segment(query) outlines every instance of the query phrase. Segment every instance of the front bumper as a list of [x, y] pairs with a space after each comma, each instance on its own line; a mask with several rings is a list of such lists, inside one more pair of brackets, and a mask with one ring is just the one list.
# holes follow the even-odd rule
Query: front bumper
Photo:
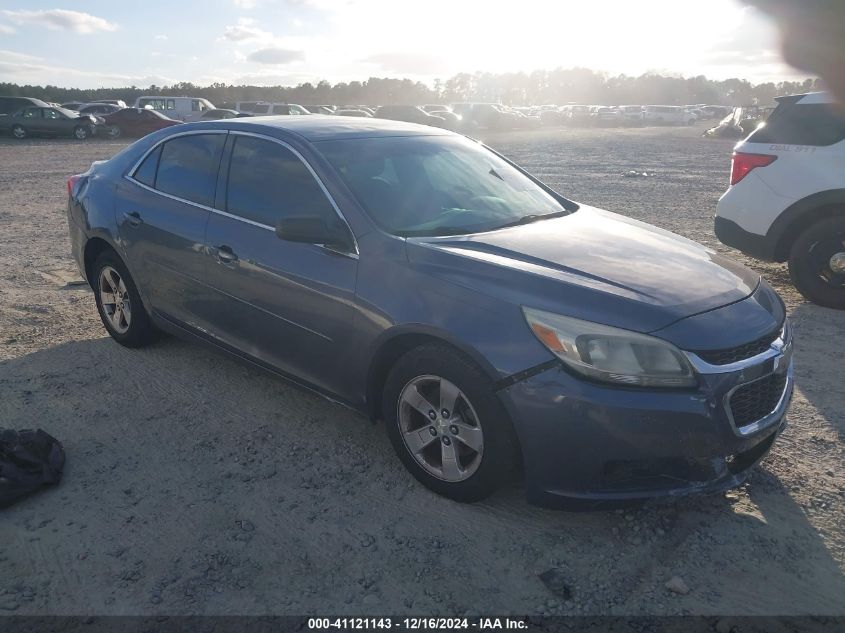
[[[498, 393], [513, 418], [523, 453], [528, 501], [544, 506], [583, 509], [692, 494], [718, 492], [741, 484], [751, 467], [763, 458], [784, 426], [794, 386], [791, 340], [778, 339], [767, 351], [744, 361], [722, 366], [709, 366], [698, 358], [695, 363], [700, 379], [699, 389], [651, 391], [625, 389], [585, 382], [556, 366], [502, 390]], [[782, 390], [775, 406], [752, 420], [745, 419], [739, 427], [731, 413], [731, 397], [740, 387], [774, 380]]]

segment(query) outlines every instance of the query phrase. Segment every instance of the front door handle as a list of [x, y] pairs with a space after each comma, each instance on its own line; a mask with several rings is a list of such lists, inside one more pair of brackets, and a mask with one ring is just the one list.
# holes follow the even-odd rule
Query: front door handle
[[134, 211], [132, 212], [124, 212], [123, 216], [126, 221], [132, 226], [139, 226], [143, 221], [139, 213]]
[[223, 245], [216, 248], [216, 252], [217, 258], [221, 263], [226, 264], [232, 264], [238, 261], [238, 257], [232, 250], [229, 246]]

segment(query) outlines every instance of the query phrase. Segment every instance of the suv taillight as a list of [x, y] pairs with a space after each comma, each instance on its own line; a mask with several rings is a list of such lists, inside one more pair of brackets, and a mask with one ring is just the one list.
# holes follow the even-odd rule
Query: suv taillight
[[730, 185], [734, 185], [741, 181], [744, 177], [754, 169], [758, 167], [763, 167], [769, 165], [777, 159], [777, 155], [769, 155], [734, 152], [732, 157]]

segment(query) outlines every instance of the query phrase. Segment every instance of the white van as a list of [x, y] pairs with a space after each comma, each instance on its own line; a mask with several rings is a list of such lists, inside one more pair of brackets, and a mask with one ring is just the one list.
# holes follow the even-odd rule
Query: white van
[[680, 106], [654, 105], [648, 105], [643, 107], [643, 120], [645, 124], [690, 125], [696, 121], [696, 116]]
[[158, 96], [141, 96], [136, 101], [133, 107], [143, 109], [153, 109], [170, 118], [182, 121], [192, 121], [199, 120], [203, 113], [209, 110], [215, 109], [215, 105], [203, 98]]

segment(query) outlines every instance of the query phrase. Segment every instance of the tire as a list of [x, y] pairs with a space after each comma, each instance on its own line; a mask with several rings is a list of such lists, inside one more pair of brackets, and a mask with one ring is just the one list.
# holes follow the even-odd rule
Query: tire
[[144, 307], [136, 286], [124, 263], [114, 251], [108, 249], [98, 257], [92, 267], [91, 284], [94, 290], [96, 304], [99, 315], [110, 336], [123, 346], [131, 348], [145, 347], [159, 339], [159, 332], [152, 322]]
[[[400, 460], [417, 480], [432, 491], [459, 502], [473, 502], [486, 498], [514, 477], [519, 458], [518, 442], [506, 411], [495, 395], [489, 378], [470, 360], [454, 349], [442, 344], [429, 344], [409, 351], [397, 361], [389, 373], [383, 389], [382, 414], [390, 440]], [[451, 398], [454, 403], [454, 411], [445, 411]]]
[[22, 126], [18, 124], [11, 127], [11, 135], [15, 138], [19, 140], [25, 139], [28, 135], [27, 130]]
[[107, 130], [107, 134], [108, 138], [113, 139], [119, 138], [121, 136], [122, 132], [121, 128], [116, 125], [110, 125]]
[[795, 286], [805, 298], [819, 305], [836, 309], [845, 309], [845, 217], [835, 217], [822, 220], [812, 225], [799, 235], [792, 247], [788, 262], [790, 276]]
[[76, 126], [73, 131], [73, 137], [78, 140], [83, 140], [87, 139], [89, 135], [89, 131], [86, 127], [82, 126]]

